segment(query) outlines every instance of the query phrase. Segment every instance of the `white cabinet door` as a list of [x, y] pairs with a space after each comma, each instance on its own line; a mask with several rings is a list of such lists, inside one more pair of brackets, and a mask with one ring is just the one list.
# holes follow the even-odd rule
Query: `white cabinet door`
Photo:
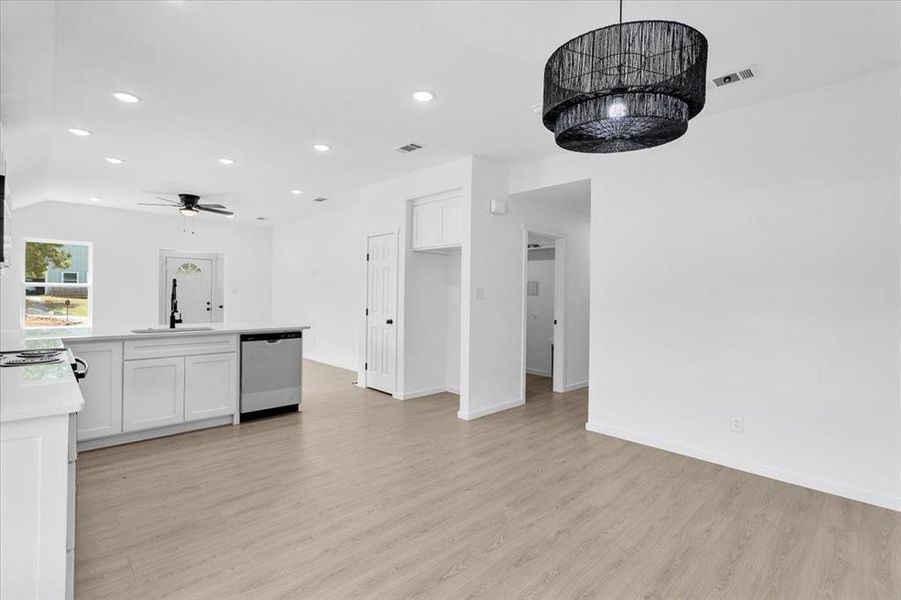
[[462, 245], [463, 239], [463, 216], [462, 203], [459, 198], [442, 201], [438, 204], [440, 213], [440, 226], [439, 245], [446, 246]]
[[232, 353], [190, 356], [185, 357], [185, 421], [193, 421], [236, 413], [237, 397], [237, 353]]
[[124, 361], [123, 410], [123, 430], [127, 432], [176, 424], [184, 422], [185, 357], [164, 358]]
[[78, 413], [77, 422], [77, 440], [88, 440], [122, 433], [122, 369], [123, 351], [121, 342], [98, 343], [70, 344], [73, 354], [85, 360], [89, 369], [87, 376], [79, 384], [85, 403], [83, 410]]
[[439, 226], [440, 212], [436, 203], [432, 202], [414, 206], [412, 208], [412, 220], [413, 238], [412, 245], [414, 249], [436, 247], [439, 243]]

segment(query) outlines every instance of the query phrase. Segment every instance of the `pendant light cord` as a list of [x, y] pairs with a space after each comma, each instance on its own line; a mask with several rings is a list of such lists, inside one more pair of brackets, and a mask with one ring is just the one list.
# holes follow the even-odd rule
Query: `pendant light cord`
[[623, 87], [623, 61], [622, 28], [623, 0], [619, 0], [619, 26], [618, 30], [619, 42], [619, 54], [618, 77], [618, 86]]

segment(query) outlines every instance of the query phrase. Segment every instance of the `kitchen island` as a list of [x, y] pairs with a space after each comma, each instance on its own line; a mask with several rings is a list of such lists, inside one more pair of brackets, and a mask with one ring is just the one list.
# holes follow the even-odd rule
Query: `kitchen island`
[[185, 325], [170, 329], [159, 327], [141, 329], [122, 326], [57, 328], [27, 331], [30, 340], [58, 340], [89, 365], [89, 375], [79, 384], [84, 400], [84, 407], [79, 414], [77, 424], [78, 449], [83, 450], [114, 445], [240, 422], [241, 335], [299, 332], [310, 328], [305, 325], [264, 322], [229, 322], [204, 325]]

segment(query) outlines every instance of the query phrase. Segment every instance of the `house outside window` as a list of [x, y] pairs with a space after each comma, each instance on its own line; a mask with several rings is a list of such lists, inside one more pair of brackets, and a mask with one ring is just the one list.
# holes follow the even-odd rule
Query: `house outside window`
[[26, 240], [24, 250], [25, 259], [24, 302], [24, 327], [29, 328], [87, 326], [91, 324], [91, 297], [92, 285], [91, 262], [91, 244], [86, 242], [53, 241], [48, 240]]

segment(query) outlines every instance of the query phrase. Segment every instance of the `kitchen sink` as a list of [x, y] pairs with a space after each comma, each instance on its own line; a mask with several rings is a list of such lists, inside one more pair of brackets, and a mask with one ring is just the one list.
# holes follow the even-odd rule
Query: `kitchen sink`
[[181, 327], [173, 329], [168, 327], [152, 328], [138, 329], [130, 330], [134, 333], [142, 334], [143, 333], [174, 333], [183, 332], [206, 331], [212, 331], [213, 327]]

